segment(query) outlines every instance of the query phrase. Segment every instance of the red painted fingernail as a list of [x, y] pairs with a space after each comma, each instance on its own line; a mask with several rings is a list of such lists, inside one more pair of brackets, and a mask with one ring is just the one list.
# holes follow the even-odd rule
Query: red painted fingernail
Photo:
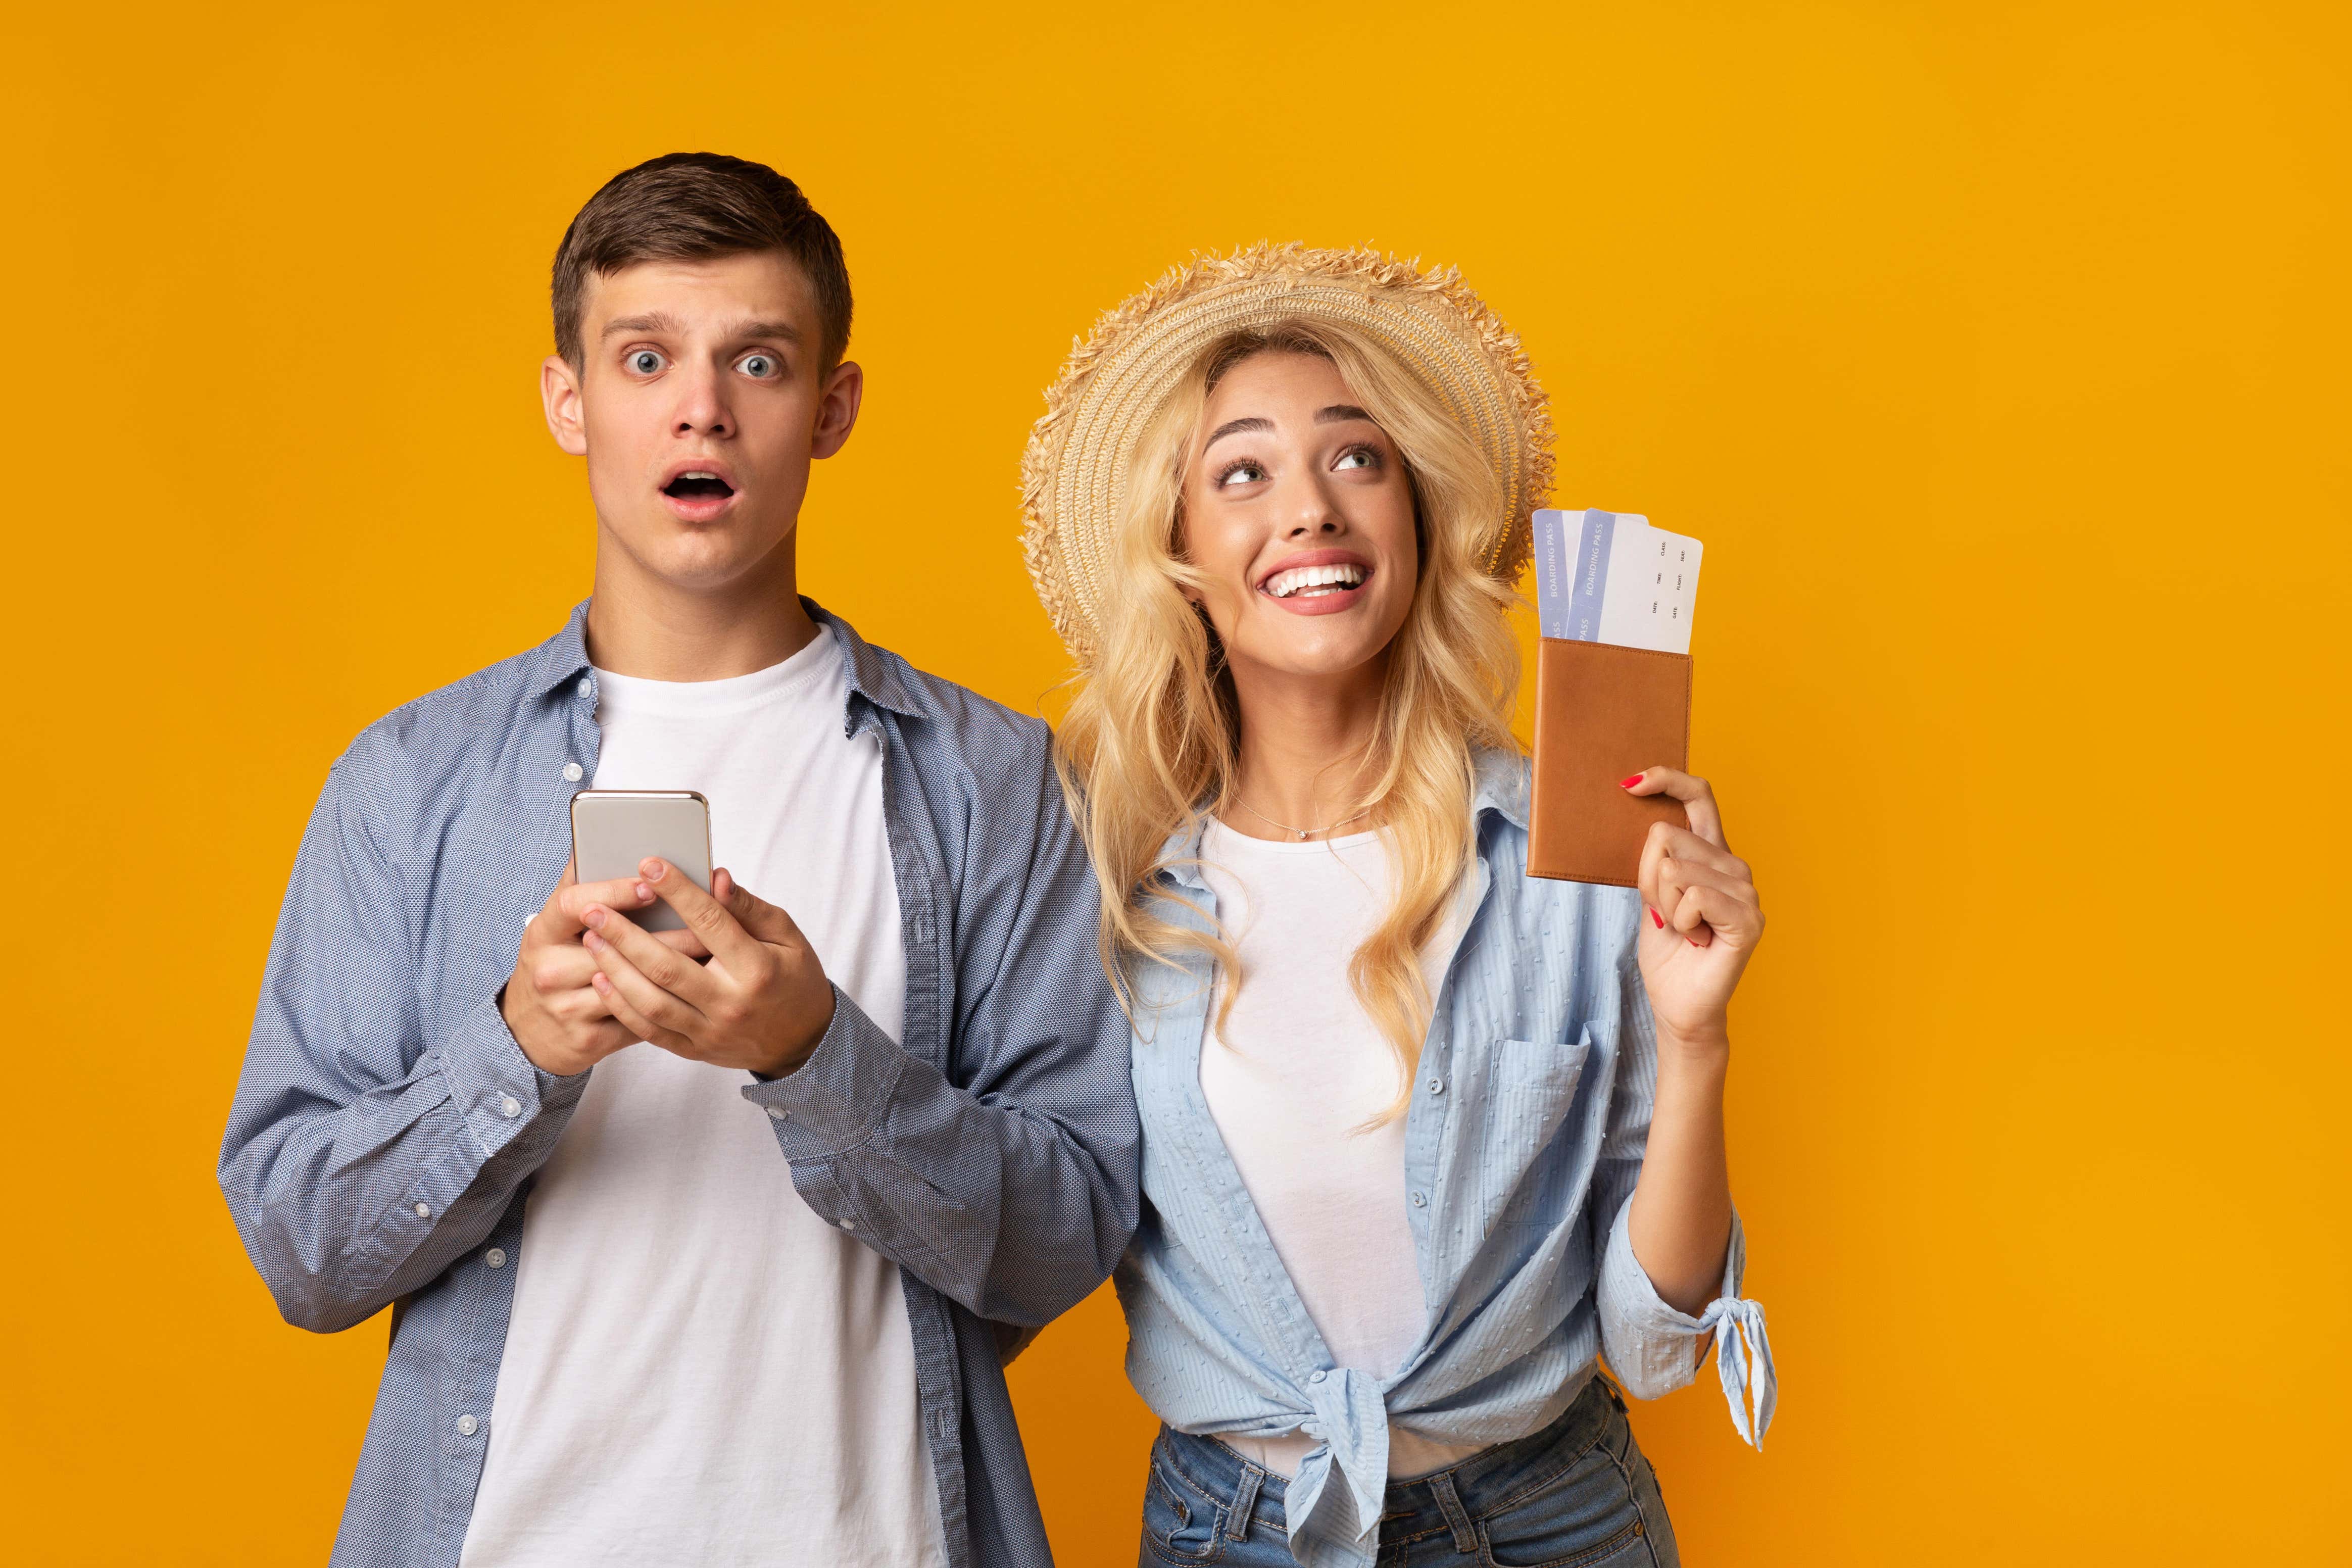
[[1649, 911], [1656, 927], [1663, 930], [1665, 924], [1661, 914], [1654, 909]]
[[1620, 788], [1630, 788], [1641, 783], [1644, 775], [1638, 773], [1621, 781]]
[[1693, 947], [1697, 947], [1703, 945], [1695, 937], [1687, 939]]

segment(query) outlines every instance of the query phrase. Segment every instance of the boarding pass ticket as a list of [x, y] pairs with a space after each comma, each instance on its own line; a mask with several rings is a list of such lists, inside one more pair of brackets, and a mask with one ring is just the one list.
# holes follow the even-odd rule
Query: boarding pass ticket
[[1594, 510], [1577, 511], [1541, 510], [1533, 513], [1539, 630], [1542, 637], [1598, 642], [1682, 654], [1689, 652], [1691, 619], [1703, 549], [1700, 541], [1653, 528], [1644, 517]]

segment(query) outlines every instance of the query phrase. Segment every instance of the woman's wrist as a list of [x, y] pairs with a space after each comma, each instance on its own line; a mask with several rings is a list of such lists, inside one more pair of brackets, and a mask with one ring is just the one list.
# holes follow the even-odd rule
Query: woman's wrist
[[1679, 1029], [1659, 1022], [1655, 1027], [1656, 1050], [1661, 1071], [1675, 1069], [1708, 1072], [1719, 1075], [1727, 1068], [1730, 1047], [1727, 1026], [1720, 1023], [1691, 1029]]

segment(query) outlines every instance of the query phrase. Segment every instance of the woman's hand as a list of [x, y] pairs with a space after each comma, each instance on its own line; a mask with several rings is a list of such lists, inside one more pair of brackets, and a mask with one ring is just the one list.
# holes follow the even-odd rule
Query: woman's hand
[[1728, 850], [1717, 805], [1706, 781], [1668, 768], [1653, 766], [1623, 785], [1633, 795], [1666, 795], [1685, 805], [1690, 826], [1654, 824], [1644, 846], [1637, 880], [1645, 909], [1638, 946], [1639, 962], [1663, 1050], [1727, 1047], [1727, 1004], [1765, 924], [1748, 865]]

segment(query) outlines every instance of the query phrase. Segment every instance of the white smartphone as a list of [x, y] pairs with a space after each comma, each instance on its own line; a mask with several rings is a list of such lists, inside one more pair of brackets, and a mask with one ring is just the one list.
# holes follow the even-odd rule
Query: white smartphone
[[[571, 810], [574, 871], [581, 883], [636, 877], [640, 861], [650, 856], [666, 859], [708, 891], [712, 877], [708, 801], [693, 791], [636, 791], [586, 789], [572, 795]], [[637, 927], [651, 931], [684, 929], [685, 922], [666, 901], [625, 913]]]

